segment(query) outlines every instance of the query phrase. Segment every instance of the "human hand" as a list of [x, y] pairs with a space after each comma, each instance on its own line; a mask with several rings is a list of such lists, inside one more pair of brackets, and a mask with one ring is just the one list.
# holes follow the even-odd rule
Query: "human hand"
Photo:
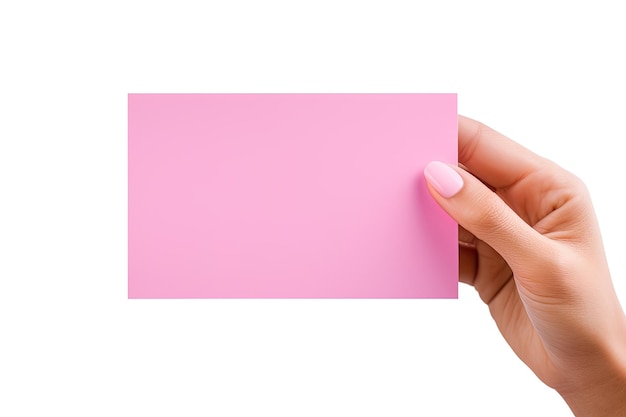
[[613, 288], [599, 230], [589, 195], [583, 183], [570, 173], [474, 120], [459, 116], [459, 168], [433, 161], [425, 168], [430, 193], [443, 209], [459, 223], [459, 239], [460, 281], [474, 286], [489, 309], [501, 333], [514, 351], [542, 381], [559, 392], [577, 416], [626, 416], [626, 319]]

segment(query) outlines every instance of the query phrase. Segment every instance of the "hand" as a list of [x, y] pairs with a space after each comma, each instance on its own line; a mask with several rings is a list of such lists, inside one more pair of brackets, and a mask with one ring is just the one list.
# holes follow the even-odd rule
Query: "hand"
[[626, 319], [613, 288], [596, 219], [586, 187], [578, 178], [551, 162], [538, 156], [489, 128], [471, 119], [459, 117], [459, 168], [432, 161], [426, 168], [425, 174], [432, 196], [446, 212], [459, 223], [460, 281], [474, 286], [489, 309], [500, 331], [516, 354], [529, 366], [542, 381], [559, 392], [577, 416], [626, 416]]

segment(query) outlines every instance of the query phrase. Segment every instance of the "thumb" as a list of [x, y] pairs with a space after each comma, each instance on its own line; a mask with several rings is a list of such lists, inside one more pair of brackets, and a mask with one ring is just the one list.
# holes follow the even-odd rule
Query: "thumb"
[[500, 254], [514, 271], [521, 267], [530, 259], [542, 259], [545, 255], [545, 242], [542, 236], [515, 213], [500, 197], [472, 175], [463, 169], [437, 161], [433, 161], [426, 166], [424, 173], [431, 195], [444, 210], [463, 227], [479, 239], [485, 242]]

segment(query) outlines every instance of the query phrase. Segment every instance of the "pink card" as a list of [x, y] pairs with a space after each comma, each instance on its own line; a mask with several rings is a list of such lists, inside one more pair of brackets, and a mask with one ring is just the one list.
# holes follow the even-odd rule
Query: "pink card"
[[129, 127], [128, 298], [457, 298], [458, 271], [457, 226], [429, 196], [422, 171], [430, 160], [457, 163], [457, 114], [455, 94], [129, 94]]

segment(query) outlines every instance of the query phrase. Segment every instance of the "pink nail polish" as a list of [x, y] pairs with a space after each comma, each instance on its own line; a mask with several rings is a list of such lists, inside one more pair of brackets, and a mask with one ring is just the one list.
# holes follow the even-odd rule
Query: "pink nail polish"
[[437, 161], [433, 161], [428, 164], [424, 170], [424, 174], [429, 184], [444, 198], [450, 198], [457, 194], [463, 187], [463, 179], [456, 171], [447, 164]]

